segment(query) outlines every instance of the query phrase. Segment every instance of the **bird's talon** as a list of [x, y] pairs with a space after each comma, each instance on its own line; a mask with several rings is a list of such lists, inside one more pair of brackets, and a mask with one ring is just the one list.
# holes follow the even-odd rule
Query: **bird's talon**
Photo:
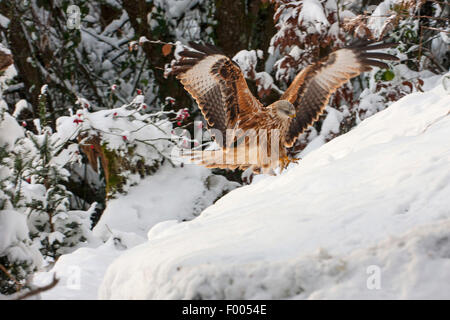
[[298, 163], [299, 160], [301, 160], [301, 158], [289, 158], [288, 156], [284, 156], [284, 157], [279, 158], [280, 166], [280, 173], [286, 168], [288, 167], [290, 163]]

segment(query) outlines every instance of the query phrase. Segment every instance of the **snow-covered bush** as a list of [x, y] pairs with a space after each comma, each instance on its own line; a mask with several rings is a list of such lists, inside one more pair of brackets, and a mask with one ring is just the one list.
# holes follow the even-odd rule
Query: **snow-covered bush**
[[450, 22], [448, 18], [450, 9], [444, 2], [419, 0], [384, 0], [368, 12], [345, 20], [344, 28], [356, 36], [377, 39], [389, 39], [399, 43], [397, 50], [398, 55], [403, 58], [408, 67], [414, 71], [431, 70], [436, 73], [446, 72], [450, 64], [448, 46], [450, 42], [447, 35], [450, 29]]
[[[5, 100], [0, 100], [0, 268], [1, 294], [10, 294], [29, 286], [28, 278], [42, 265], [44, 257], [47, 264], [55, 261], [60, 255], [67, 253], [86, 242], [92, 237], [90, 229], [91, 224], [90, 217], [95, 207], [95, 202], [88, 211], [72, 210], [71, 203], [72, 195], [64, 185], [70, 173], [64, 168], [79, 159], [76, 153], [77, 146], [64, 137], [52, 131], [46, 124], [46, 91], [44, 86], [40, 99], [41, 118], [33, 121], [37, 132], [26, 130], [27, 122], [20, 124], [7, 110]], [[21, 112], [16, 109], [15, 117]], [[2, 77], [2, 89], [5, 83]]]
[[[38, 131], [37, 133], [21, 128], [13, 117], [4, 111], [3, 117], [8, 120], [19, 134], [7, 151], [9, 162], [2, 170], [9, 170], [6, 176], [8, 183], [1, 188], [2, 192], [7, 195], [6, 201], [10, 203], [12, 207], [26, 215], [26, 220], [29, 230], [29, 235], [35, 243], [34, 247], [40, 250], [43, 256], [50, 262], [58, 258], [61, 254], [69, 252], [78, 245], [87, 241], [90, 236], [90, 216], [95, 208], [95, 202], [88, 211], [72, 210], [71, 205], [72, 194], [67, 189], [64, 184], [70, 174], [65, 167], [69, 163], [77, 161], [79, 157], [76, 153], [77, 147], [66, 138], [52, 132], [51, 127], [40, 125], [46, 123], [45, 112], [46, 94], [45, 87], [40, 99], [42, 112], [41, 119], [35, 119], [34, 123]], [[2, 134], [10, 139], [14, 136], [11, 128], [8, 132], [6, 127]]]
[[15, 175], [15, 171], [20, 167], [20, 159], [16, 158], [14, 152], [14, 147], [16, 142], [24, 137], [23, 130], [12, 116], [7, 113], [4, 107], [5, 103], [2, 99], [0, 102], [0, 294], [10, 294], [20, 290], [26, 283], [28, 278], [41, 264], [42, 258], [38, 250], [34, 247], [30, 238], [25, 214], [21, 207], [20, 201], [21, 195], [21, 186], [22, 180]]
[[170, 155], [172, 148], [177, 141], [174, 129], [173, 122], [182, 127], [187, 116], [186, 112], [177, 112], [163, 110], [170, 102], [163, 104], [161, 108], [151, 107], [144, 103], [144, 96], [140, 90], [131, 103], [126, 104], [121, 107], [108, 110], [92, 112], [86, 106], [91, 105], [84, 99], [79, 100], [81, 107], [73, 115], [60, 117], [57, 122], [57, 135], [66, 139], [77, 139], [79, 147], [87, 157], [90, 164], [93, 169], [103, 173], [108, 198], [114, 197], [116, 193], [126, 193], [129, 187], [139, 182], [140, 178], [155, 173], [162, 164], [167, 162], [173, 165]]
[[[34, 190], [29, 199], [27, 205], [28, 222], [31, 236], [37, 243], [44, 256], [56, 259], [61, 255], [70, 251], [79, 244], [88, 241], [91, 222], [90, 217], [95, 208], [95, 202], [88, 211], [71, 210], [71, 194], [63, 183], [68, 181], [69, 172], [64, 168], [69, 158], [64, 161], [63, 156], [57, 156], [60, 151], [57, 144], [61, 142], [56, 135], [52, 134], [50, 128], [46, 127], [40, 135], [27, 132], [27, 138], [24, 142], [27, 146], [27, 152], [30, 163], [24, 170], [23, 174]], [[65, 151], [63, 155], [69, 152]]]
[[269, 53], [278, 57], [274, 65], [275, 73], [275, 78], [280, 81], [286, 86], [295, 76], [299, 70], [316, 61], [318, 57], [322, 56], [334, 49], [341, 47], [345, 44], [345, 33], [340, 26], [340, 19], [347, 17], [351, 17], [355, 14], [347, 10], [338, 10], [338, 6], [335, 0], [322, 1], [318, 0], [290, 1], [278, 0], [273, 0], [276, 7], [275, 19], [277, 32], [272, 38]]
[[[0, 6], [4, 28], [9, 28], [10, 32], [0, 32], [0, 40], [9, 40], [16, 64], [22, 77], [14, 79], [16, 87], [8, 92], [8, 103], [13, 103], [17, 97], [16, 93], [28, 99], [36, 114], [40, 86], [47, 84], [52, 99], [48, 102], [49, 123], [54, 130], [57, 117], [65, 115], [67, 105], [73, 104], [80, 95], [92, 102], [93, 108], [97, 110], [119, 107], [131, 100], [137, 89], [145, 90], [146, 101], [150, 104], [164, 102], [165, 97], [169, 95], [167, 91], [177, 85], [175, 80], [165, 79], [161, 70], [166, 62], [159, 45], [146, 45], [145, 50], [129, 50], [129, 43], [146, 35], [149, 39], [166, 41], [212, 39], [214, 3], [206, 0], [186, 1], [171, 1], [167, 0], [149, 1], [89, 1], [85, 0], [48, 2], [48, 1], [32, 0], [28, 1], [9, 1]], [[68, 22], [74, 15], [79, 18], [80, 28], [69, 27]], [[69, 5], [75, 5], [78, 9], [74, 12], [69, 10]]]
[[40, 253], [33, 245], [29, 237], [29, 231], [26, 222], [26, 216], [22, 213], [15, 210], [7, 209], [0, 209], [0, 295], [5, 294], [11, 294], [22, 289], [28, 285], [28, 279], [41, 265], [42, 261], [42, 257]]
[[180, 40], [189, 39], [194, 41], [207, 40], [211, 40], [213, 29], [212, 27], [215, 23], [213, 19], [214, 7], [214, 2], [206, 0], [181, 1], [171, 0], [157, 0], [153, 2], [155, 5], [147, 17], [152, 33], [160, 33], [164, 32], [168, 33], [176, 40]]

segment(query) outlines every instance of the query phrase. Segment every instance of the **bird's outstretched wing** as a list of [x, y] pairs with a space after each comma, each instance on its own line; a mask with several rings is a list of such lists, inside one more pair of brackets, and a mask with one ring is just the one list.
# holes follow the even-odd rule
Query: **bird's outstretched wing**
[[358, 41], [346, 48], [337, 50], [318, 62], [309, 66], [300, 72], [296, 77], [280, 99], [285, 99], [292, 103], [296, 109], [296, 117], [291, 122], [285, 138], [285, 146], [290, 147], [294, 144], [298, 136], [307, 128], [316, 121], [323, 112], [329, 100], [331, 94], [335, 92], [338, 88], [350, 79], [357, 76], [362, 72], [370, 70], [373, 65], [382, 68], [388, 68], [388, 64], [374, 59], [399, 60], [395, 56], [383, 53], [369, 51], [391, 47], [397, 45], [384, 43], [376, 44], [365, 41]]
[[232, 141], [226, 142], [226, 129], [234, 129], [241, 124], [247, 123], [247, 127], [250, 120], [254, 115], [262, 111], [263, 107], [261, 103], [253, 96], [248, 87], [243, 74], [239, 66], [215, 47], [209, 44], [201, 45], [190, 41], [189, 46], [197, 51], [188, 49], [178, 53], [182, 58], [173, 65], [171, 74], [176, 75], [183, 85], [186, 90], [191, 94], [196, 101], [209, 127], [221, 131], [223, 139], [215, 139], [223, 147], [228, 146]]

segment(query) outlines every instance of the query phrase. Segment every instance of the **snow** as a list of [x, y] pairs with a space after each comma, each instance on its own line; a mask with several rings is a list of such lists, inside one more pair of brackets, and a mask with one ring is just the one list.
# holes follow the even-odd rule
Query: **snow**
[[234, 190], [203, 211], [200, 216], [189, 222], [166, 221], [150, 229], [148, 241], [124, 252], [108, 267], [99, 291], [99, 299], [280, 299], [372, 298], [377, 299], [450, 298], [450, 259], [450, 199], [450, 96], [440, 84], [426, 93], [414, 93], [406, 96], [386, 109], [363, 121], [353, 130], [308, 153], [300, 162], [278, 176], [264, 176], [251, 185]]
[[158, 6], [168, 12], [168, 17], [171, 18], [178, 18], [182, 15], [186, 13], [191, 8], [198, 4], [198, 3], [202, 1], [196, 0], [156, 0], [155, 3]]
[[17, 123], [16, 119], [7, 113], [4, 113], [4, 117], [3, 121], [0, 121], [0, 132], [8, 132], [8, 135], [0, 135], [0, 146], [8, 145], [7, 149], [12, 149], [12, 147], [16, 141], [24, 136], [24, 131], [22, 127]]
[[[74, 138], [82, 131], [88, 132], [93, 136], [101, 134], [102, 143], [106, 144], [108, 149], [120, 152], [126, 152], [130, 146], [135, 148], [135, 154], [131, 161], [135, 161], [144, 160], [146, 164], [153, 165], [161, 158], [161, 154], [167, 150], [171, 144], [171, 134], [172, 124], [166, 119], [157, 118], [166, 114], [170, 114], [170, 112], [145, 113], [141, 114], [136, 108], [142, 107], [143, 95], [137, 95], [133, 103], [117, 108], [109, 110], [103, 110], [95, 112], [89, 112], [85, 109], [79, 109], [75, 115], [69, 117], [65, 116], [58, 118], [56, 123], [57, 129], [57, 137], [62, 141], [66, 141]], [[80, 103], [85, 104], [90, 103], [79, 98]]]
[[5, 28], [9, 28], [8, 27], [10, 20], [4, 16], [5, 15], [0, 14], [0, 24], [3, 28], [7, 29]]
[[[0, 44], [0, 51], [1, 51], [6, 54], [12, 54], [10, 49], [6, 47], [2, 44]], [[5, 17], [0, 14], [0, 24], [2, 24], [1, 20]]]
[[368, 24], [367, 24], [370, 29], [373, 30], [375, 38], [380, 36], [384, 26], [387, 21], [388, 21], [389, 17], [388, 17], [391, 12], [391, 7], [395, 4], [396, 0], [385, 0], [378, 5], [372, 13], [373, 18], [372, 16], [368, 20]]
[[59, 281], [58, 285], [50, 291], [43, 292], [40, 297], [44, 299], [69, 300], [92, 299], [96, 299], [97, 295], [97, 290], [108, 265], [116, 258], [125, 251], [116, 245], [112, 237], [109, 241], [96, 248], [81, 248], [70, 254], [62, 255], [53, 269], [49, 272], [45, 272], [37, 273], [34, 278], [34, 284], [41, 287], [49, 284], [52, 280], [55, 273]]
[[324, 26], [330, 25], [324, 13], [323, 5], [317, 0], [305, 0], [301, 2], [303, 6], [299, 14], [299, 24], [302, 24], [302, 22], [307, 22], [315, 26], [318, 32], [322, 29], [321, 24], [326, 25]]
[[24, 110], [30, 110], [30, 108], [27, 101], [23, 99], [22, 99], [18, 101], [15, 106], [15, 110], [13, 114], [13, 117], [17, 118]]
[[129, 191], [126, 198], [120, 197], [109, 201], [106, 208], [94, 230], [94, 234], [103, 239], [107, 239], [111, 231], [135, 232], [139, 236], [145, 238], [149, 229], [157, 223], [167, 220], [174, 220], [192, 219], [219, 197], [225, 191], [230, 191], [239, 185], [228, 181], [222, 176], [213, 176], [209, 169], [193, 165], [185, 165], [184, 168], [173, 168], [167, 165], [153, 175], [143, 180]]
[[[205, 208], [210, 205], [224, 193], [237, 187], [237, 183], [228, 181], [222, 176], [212, 175], [210, 170], [203, 167], [191, 165], [186, 165], [182, 168], [173, 168], [168, 165], [163, 167], [154, 174], [141, 180], [137, 186], [131, 187], [128, 193], [109, 200], [106, 208], [93, 231], [92, 247], [81, 248], [76, 250], [72, 253], [63, 255], [51, 270], [37, 273], [33, 283], [38, 286], [43, 286], [51, 282], [54, 272], [60, 281], [54, 289], [42, 294], [42, 299], [95, 299], [97, 295], [97, 290], [108, 265], [116, 258], [131, 248], [146, 241], [147, 237], [158, 237], [163, 235], [165, 228], [180, 221], [193, 219]], [[77, 286], [73, 283], [77, 279]]]
[[322, 124], [321, 133], [321, 134], [325, 136], [331, 133], [333, 133], [337, 134], [339, 131], [340, 124], [342, 120], [343, 117], [341, 112], [333, 108], [329, 107], [326, 108], [327, 112], [327, 116], [325, 119]]
[[256, 69], [257, 59], [257, 52], [254, 50], [241, 50], [231, 59], [236, 62], [239, 66], [243, 72], [245, 77], [250, 77], [250, 73], [254, 73], [255, 67]]
[[256, 72], [257, 60], [262, 58], [262, 54], [263, 54], [261, 50], [241, 50], [231, 59], [236, 62], [242, 70], [245, 77], [251, 79], [255, 80], [257, 84], [257, 88], [258, 92], [261, 90], [268, 90], [273, 89], [277, 91], [281, 94], [283, 93], [280, 90], [274, 83], [272, 76], [268, 73], [264, 71], [260, 72]]
[[38, 266], [42, 264], [41, 257], [38, 250], [32, 247], [28, 247], [22, 242], [28, 239], [28, 233], [29, 231], [26, 222], [26, 216], [23, 214], [13, 210], [0, 210], [0, 256], [8, 256], [10, 261], [15, 261], [17, 260], [30, 262]]
[[294, 45], [290, 51], [289, 54], [294, 60], [299, 60], [300, 58], [300, 54], [301, 56], [302, 50], [296, 45]]

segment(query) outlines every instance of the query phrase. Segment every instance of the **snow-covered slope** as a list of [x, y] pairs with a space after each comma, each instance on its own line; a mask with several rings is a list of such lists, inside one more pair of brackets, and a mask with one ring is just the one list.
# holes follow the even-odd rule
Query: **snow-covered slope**
[[149, 241], [127, 251], [112, 263], [108, 269], [99, 292], [99, 298], [185, 299], [327, 298], [450, 298], [450, 94], [441, 85], [427, 92], [408, 95], [385, 110], [364, 121], [352, 131], [333, 140], [305, 156], [301, 162], [280, 176], [266, 177], [251, 185], [234, 190], [207, 209], [196, 220], [176, 224], [164, 222], [153, 227], [148, 234]]
[[141, 181], [129, 191], [127, 195], [110, 200], [100, 220], [94, 229], [94, 234], [103, 239], [107, 239], [111, 235], [111, 231], [132, 232], [145, 238], [147, 231], [157, 223], [167, 220], [191, 220], [203, 210], [210, 205], [223, 194], [239, 186], [237, 182], [230, 182], [222, 176], [212, 175], [209, 169], [193, 165], [187, 165], [183, 168], [173, 168], [169, 166], [163, 167], [153, 175]]
[[209, 169], [193, 165], [186, 165], [182, 168], [173, 168], [168, 165], [161, 168], [153, 175], [139, 181], [138, 185], [130, 187], [126, 195], [118, 195], [116, 199], [110, 199], [100, 220], [94, 229], [94, 236], [90, 243], [90, 247], [80, 248], [71, 253], [61, 256], [50, 271], [37, 273], [34, 278], [34, 284], [38, 286], [44, 286], [51, 282], [54, 272], [60, 280], [56, 288], [41, 293], [42, 299], [96, 299], [97, 291], [108, 265], [127, 250], [146, 241], [146, 233], [156, 224], [163, 221], [159, 226], [195, 218], [202, 210], [210, 205], [223, 194], [237, 187], [238, 183], [229, 181], [222, 176], [213, 175]]

